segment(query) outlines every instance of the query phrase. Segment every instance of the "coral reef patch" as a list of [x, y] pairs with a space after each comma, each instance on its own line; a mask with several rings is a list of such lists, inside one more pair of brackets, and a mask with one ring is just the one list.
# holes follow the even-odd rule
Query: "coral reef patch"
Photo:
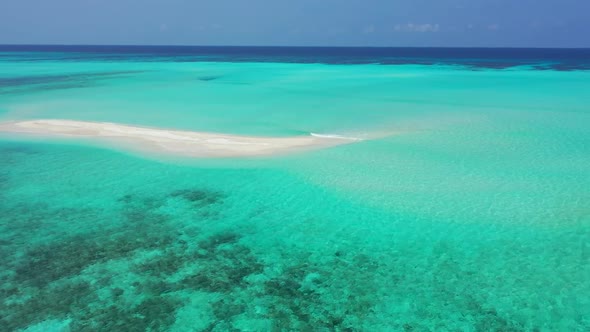
[[[276, 269], [273, 262], [266, 262], [244, 238], [243, 234], [231, 230], [189, 235], [177, 230], [178, 221], [160, 211], [171, 200], [181, 200], [193, 209], [222, 208], [227, 195], [221, 192], [202, 189], [179, 189], [162, 196], [150, 196], [131, 193], [115, 199], [116, 212], [112, 215], [120, 220], [112, 226], [88, 232], [54, 235], [51, 240], [28, 244], [15, 255], [3, 250], [5, 259], [1, 262], [6, 272], [1, 275], [0, 301], [4, 304], [0, 310], [0, 321], [10, 332], [48, 320], [71, 320], [70, 331], [168, 331], [175, 323], [175, 312], [186, 306], [192, 294], [209, 294], [210, 300], [196, 308], [210, 312], [206, 331], [239, 330], [239, 322], [245, 319], [264, 320], [274, 331], [310, 329], [314, 327], [344, 330], [355, 325], [355, 317], [363, 317], [373, 305], [369, 296], [372, 290], [370, 276], [378, 264], [363, 256], [354, 257], [347, 264], [344, 256], [334, 256], [334, 264], [325, 266], [309, 261], [310, 255], [294, 255], [286, 266]], [[20, 215], [13, 222], [48, 219], [56, 215], [56, 210], [44, 205], [23, 205], [9, 211]], [[348, 295], [339, 303], [333, 301], [342, 286], [347, 287]], [[26, 236], [25, 227], [14, 227], [12, 239]], [[81, 209], [66, 212], [71, 216], [101, 212]], [[259, 298], [265, 304], [256, 306], [246, 300], [250, 297]], [[350, 278], [341, 283], [336, 280], [343, 277]]]

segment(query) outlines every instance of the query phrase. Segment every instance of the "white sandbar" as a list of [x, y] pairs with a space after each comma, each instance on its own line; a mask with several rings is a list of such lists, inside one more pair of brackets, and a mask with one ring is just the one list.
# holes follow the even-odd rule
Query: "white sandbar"
[[356, 142], [360, 139], [338, 136], [311, 134], [306, 136], [284, 137], [266, 137], [244, 136], [214, 133], [173, 130], [141, 127], [105, 122], [91, 122], [67, 120], [31, 120], [27, 121], [14, 121], [0, 123], [0, 133], [13, 133], [45, 137], [68, 138], [85, 138], [107, 142], [121, 147], [143, 151], [149, 151], [191, 157], [238, 157], [261, 156], [328, 147]]

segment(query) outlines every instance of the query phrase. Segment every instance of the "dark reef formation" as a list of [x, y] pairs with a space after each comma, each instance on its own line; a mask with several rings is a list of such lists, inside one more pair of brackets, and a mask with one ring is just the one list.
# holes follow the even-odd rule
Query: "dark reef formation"
[[[160, 208], [169, 200], [180, 200], [192, 209], [223, 209], [227, 194], [203, 189], [178, 189], [160, 197], [131, 194], [116, 199], [118, 222], [112, 227], [79, 234], [57, 236], [50, 242], [31, 243], [10, 241], [1, 250], [1, 264], [6, 273], [1, 274], [0, 300], [4, 305], [0, 307], [0, 323], [2, 330], [13, 331], [50, 319], [71, 320], [70, 331], [170, 331], [175, 325], [177, 312], [188, 304], [187, 296], [196, 293], [212, 294], [211, 300], [201, 305], [212, 314], [203, 331], [240, 331], [235, 323], [244, 318], [264, 319], [269, 322], [268, 329], [272, 331], [363, 331], [363, 323], [374, 314], [379, 286], [374, 279], [377, 273], [387, 273], [390, 277], [392, 290], [399, 286], [403, 277], [399, 271], [390, 271], [378, 261], [366, 254], [339, 250], [328, 255], [309, 252], [283, 252], [280, 268], [264, 261], [244, 239], [244, 235], [236, 231], [206, 232], [193, 237], [183, 233]], [[67, 214], [71, 219], [98, 212], [84, 209], [63, 211], [40, 204], [9, 209], [2, 205], [3, 222], [9, 224], [35, 220], [37, 224], [44, 219]], [[459, 304], [458, 308], [477, 317], [474, 326], [481, 331], [518, 331], [524, 328], [472, 298]], [[118, 284], [116, 273], [108, 264], [122, 261], [136, 280], [126, 285]], [[401, 331], [428, 331], [427, 326], [420, 322], [392, 322], [391, 327]], [[7, 227], [13, 234], [12, 240], [27, 236], [27, 227]], [[452, 298], [452, 290], [441, 289], [441, 296]], [[251, 299], [257, 299], [266, 305], [262, 308], [257, 307]], [[19, 248], [22, 254], [15, 254], [14, 242]]]
[[194, 189], [182, 189], [171, 192], [170, 196], [176, 198], [182, 198], [187, 201], [193, 203], [197, 207], [202, 207], [214, 204], [222, 203], [223, 199], [225, 198], [225, 194], [215, 191], [202, 190]]
[[4, 94], [27, 93], [39, 92], [52, 90], [73, 89], [92, 87], [99, 85], [105, 80], [110, 79], [114, 79], [143, 73], [145, 71], [130, 71], [112, 71], [84, 73], [75, 73], [60, 75], [43, 75], [0, 78], [0, 95]]
[[206, 82], [213, 81], [221, 78], [223, 76], [217, 76], [211, 75], [209, 76], [202, 76], [198, 77], [198, 80]]
[[[203, 305], [209, 306], [213, 316], [206, 330], [215, 331], [235, 330], [232, 323], [236, 317], [253, 314], [252, 306], [243, 295], [266, 299], [271, 304], [263, 314], [256, 314], [270, 320], [274, 331], [323, 329], [354, 330], [346, 325], [345, 318], [365, 315], [372, 305], [368, 294], [371, 288], [363, 287], [376, 263], [363, 256], [356, 257], [353, 262], [347, 263], [338, 255], [334, 255], [334, 266], [324, 266], [307, 262], [309, 255], [300, 256], [301, 262], [287, 266], [279, 273], [256, 282], [247, 281], [251, 276], [264, 276], [267, 266], [242, 240], [244, 236], [234, 231], [214, 232], [191, 240], [174, 228], [168, 216], [158, 210], [170, 199], [183, 201], [193, 209], [222, 209], [226, 195], [220, 192], [201, 189], [178, 189], [160, 198], [129, 194], [117, 199], [119, 221], [111, 227], [84, 233], [55, 236], [52, 241], [27, 244], [21, 255], [15, 255], [3, 249], [2, 267], [11, 272], [2, 275], [0, 322], [9, 331], [20, 329], [50, 319], [71, 319], [71, 331], [168, 331], [174, 323], [176, 311], [186, 305], [185, 292], [202, 292], [223, 295], [219, 299]], [[11, 239], [24, 238], [32, 224], [38, 226], [46, 219], [62, 215], [74, 218], [101, 212], [84, 209], [63, 211], [41, 204], [26, 206], [22, 204], [17, 207], [3, 207], [5, 214], [3, 219], [13, 234]], [[350, 295], [340, 303], [332, 302], [336, 291], [331, 285], [342, 269], [367, 272], [363, 285], [350, 290]], [[118, 261], [129, 262], [130, 271], [139, 278], [128, 287], [118, 287], [107, 265]], [[148, 259], [133, 260], [148, 252], [156, 253]], [[98, 279], [90, 272], [93, 268], [102, 271]], [[130, 304], [129, 298], [142, 298], [138, 303]]]
[[[223, 222], [232, 198], [228, 193], [206, 188], [183, 187], [152, 194], [134, 192], [112, 197], [107, 209], [87, 207], [53, 207], [42, 197], [36, 202], [0, 200], [0, 331], [16, 331], [47, 320], [69, 320], [70, 331], [160, 331], [183, 330], [175, 325], [184, 318], [182, 327], [187, 328], [185, 308], [201, 311], [199, 331], [239, 331], [244, 321], [265, 321], [263, 331], [365, 331], [370, 326], [385, 326], [395, 331], [427, 331], [433, 328], [424, 321], [441, 321], [440, 329], [445, 329], [444, 318], [434, 316], [442, 303], [450, 310], [460, 313], [476, 331], [525, 331], [525, 323], [487, 304], [481, 294], [474, 292], [466, 278], [472, 278], [474, 271], [458, 263], [452, 247], [441, 246], [434, 248], [433, 264], [415, 261], [411, 258], [427, 256], [400, 248], [383, 258], [343, 246], [337, 249], [328, 245], [321, 250], [289, 247], [273, 248], [260, 244], [248, 234]], [[413, 310], [414, 318], [383, 316], [383, 294], [391, 301], [404, 301], [418, 293], [422, 306]], [[13, 146], [1, 151], [5, 156], [0, 165], [11, 168], [10, 162], [36, 151]], [[11, 174], [0, 167], [0, 188], [11, 182]], [[422, 276], [416, 267], [424, 263], [430, 276]], [[435, 303], [430, 307], [424, 301], [425, 294]], [[366, 325], [376, 318], [381, 319], [374, 325]], [[195, 298], [207, 300], [194, 302]]]

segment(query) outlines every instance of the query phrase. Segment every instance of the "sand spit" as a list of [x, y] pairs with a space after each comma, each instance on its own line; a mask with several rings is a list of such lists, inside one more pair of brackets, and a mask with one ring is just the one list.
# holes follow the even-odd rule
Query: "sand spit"
[[245, 136], [216, 133], [186, 131], [141, 127], [105, 122], [91, 122], [67, 120], [31, 120], [27, 121], [14, 121], [0, 123], [0, 133], [12, 133], [51, 138], [82, 138], [101, 141], [121, 147], [140, 151], [161, 153], [189, 157], [237, 157], [264, 156], [306, 150], [316, 149], [352, 143], [359, 140], [358, 138], [315, 134], [305, 136], [285, 137], [265, 137]]

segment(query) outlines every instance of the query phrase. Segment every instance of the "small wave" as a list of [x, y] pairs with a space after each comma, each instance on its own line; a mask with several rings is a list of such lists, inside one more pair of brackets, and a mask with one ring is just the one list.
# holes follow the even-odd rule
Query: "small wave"
[[330, 134], [320, 134], [311, 132], [310, 135], [315, 137], [324, 138], [332, 138], [350, 140], [356, 140], [354, 141], [362, 140], [362, 138], [352, 137], [340, 135]]

